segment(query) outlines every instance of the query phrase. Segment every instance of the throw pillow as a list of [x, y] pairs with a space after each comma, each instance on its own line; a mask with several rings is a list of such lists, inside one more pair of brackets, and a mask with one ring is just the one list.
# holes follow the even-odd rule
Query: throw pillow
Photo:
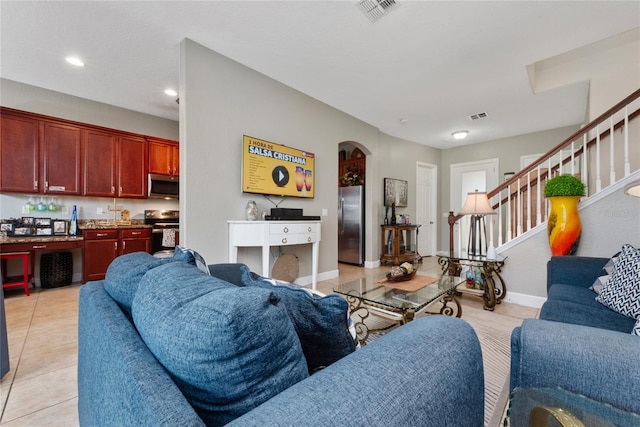
[[155, 268], [144, 275], [134, 299], [132, 309], [135, 325], [146, 345], [164, 367], [206, 425], [223, 425], [251, 410], [308, 376], [307, 368], [297, 336], [284, 307], [275, 293], [266, 289], [238, 287], [222, 280], [205, 274], [191, 265], [183, 263], [173, 263]]
[[607, 283], [603, 287], [596, 300], [615, 311], [629, 317], [636, 318], [640, 316], [640, 250], [636, 249], [632, 245], [624, 244], [620, 254], [614, 263], [614, 269]]
[[205, 273], [209, 276], [210, 273], [206, 263], [203, 257], [196, 251], [192, 249], [180, 246], [176, 246], [174, 253], [174, 258], [179, 258], [198, 267], [198, 269]]
[[163, 259], [154, 257], [146, 252], [134, 252], [117, 257], [109, 266], [106, 273], [104, 285], [107, 293], [118, 303], [125, 314], [130, 317], [131, 315], [131, 305], [139, 284], [146, 272], [150, 270], [166, 263], [176, 261], [172, 258]]
[[618, 256], [619, 256], [620, 252], [618, 252], [604, 265], [602, 269], [598, 278], [594, 281], [593, 285], [589, 288], [598, 294], [601, 292], [603, 286], [607, 283], [614, 268], [614, 263]]
[[632, 335], [640, 336], [640, 316], [637, 320], [635, 325], [632, 331]]
[[348, 303], [341, 297], [337, 295], [319, 295], [297, 285], [265, 278], [251, 272], [245, 264], [218, 264], [210, 266], [211, 274], [229, 281], [239, 286], [257, 287], [272, 290], [282, 299], [302, 346], [303, 351], [310, 373], [314, 372], [331, 364], [354, 351], [357, 347], [357, 341], [350, 331], [351, 323], [348, 311]]

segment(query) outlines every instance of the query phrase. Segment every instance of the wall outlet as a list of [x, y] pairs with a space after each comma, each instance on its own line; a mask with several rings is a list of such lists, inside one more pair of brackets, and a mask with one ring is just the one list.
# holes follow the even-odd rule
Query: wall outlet
[[328, 216], [328, 209], [324, 208], [322, 210], [322, 216]]

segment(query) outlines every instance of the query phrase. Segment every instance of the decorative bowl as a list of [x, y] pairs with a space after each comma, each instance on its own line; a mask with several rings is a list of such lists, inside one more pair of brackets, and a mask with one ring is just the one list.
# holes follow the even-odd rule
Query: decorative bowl
[[406, 274], [398, 276], [392, 276], [391, 273], [387, 273], [387, 280], [391, 282], [395, 282], [406, 281], [411, 280], [416, 274], [416, 270], [413, 271], [413, 272]]

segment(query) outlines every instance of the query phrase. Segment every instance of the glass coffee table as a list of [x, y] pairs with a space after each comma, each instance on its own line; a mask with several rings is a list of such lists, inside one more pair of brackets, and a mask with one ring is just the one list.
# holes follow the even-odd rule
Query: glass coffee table
[[[371, 333], [380, 333], [396, 326], [410, 322], [416, 315], [425, 313], [446, 315], [460, 317], [462, 313], [461, 306], [457, 298], [458, 294], [455, 288], [464, 281], [456, 276], [444, 275], [437, 277], [433, 277], [417, 275], [410, 281], [404, 282], [394, 282], [386, 281], [386, 274], [380, 274], [361, 278], [335, 286], [333, 291], [346, 297], [355, 326], [359, 341], [364, 344]], [[393, 322], [383, 327], [368, 327], [367, 322], [371, 325], [378, 323], [372, 320], [370, 314]], [[426, 311], [431, 307], [436, 306], [438, 302], [441, 305], [438, 311]]]

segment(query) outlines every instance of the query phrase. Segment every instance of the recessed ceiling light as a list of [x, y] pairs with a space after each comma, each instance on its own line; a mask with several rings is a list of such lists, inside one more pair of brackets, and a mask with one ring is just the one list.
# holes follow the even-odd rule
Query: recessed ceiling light
[[76, 57], [72, 57], [70, 56], [65, 58], [67, 62], [75, 66], [82, 67], [86, 66], [85, 65], [85, 63], [80, 59]]
[[459, 131], [457, 131], [452, 133], [453, 138], [457, 140], [460, 140], [465, 139], [468, 135], [469, 131], [463, 130]]
[[177, 96], [178, 93], [175, 90], [171, 89], [167, 89], [163, 92], [167, 95], [170, 96]]

